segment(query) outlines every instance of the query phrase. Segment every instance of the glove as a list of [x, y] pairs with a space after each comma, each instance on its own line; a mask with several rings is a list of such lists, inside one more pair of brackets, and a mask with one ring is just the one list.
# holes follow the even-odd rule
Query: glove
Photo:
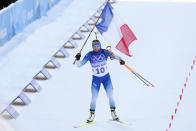
[[80, 60], [81, 54], [82, 53], [77, 53], [76, 57], [75, 55], [76, 60]]
[[122, 59], [120, 62], [120, 65], [124, 65], [125, 63], [124, 59], [123, 61]]

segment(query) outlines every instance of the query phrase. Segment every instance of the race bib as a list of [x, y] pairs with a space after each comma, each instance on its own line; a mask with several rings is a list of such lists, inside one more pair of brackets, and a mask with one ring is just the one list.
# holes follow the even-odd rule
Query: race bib
[[93, 55], [91, 58], [92, 71], [94, 76], [101, 77], [107, 74], [108, 72], [107, 63], [106, 58], [104, 54], [99, 54], [101, 55]]
[[100, 77], [106, 75], [108, 73], [107, 64], [106, 63], [102, 63], [104, 64], [96, 65], [92, 66], [93, 75], [96, 76]]

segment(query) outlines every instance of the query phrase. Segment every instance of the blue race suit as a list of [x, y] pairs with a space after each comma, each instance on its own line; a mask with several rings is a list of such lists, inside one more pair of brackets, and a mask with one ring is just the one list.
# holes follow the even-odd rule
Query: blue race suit
[[[92, 98], [90, 106], [90, 110], [95, 110], [96, 106], [96, 103], [98, 95], [100, 88], [101, 83], [102, 83], [107, 94], [107, 96], [109, 100], [110, 108], [115, 108], [115, 102], [113, 96], [113, 88], [111, 80], [107, 67], [107, 59], [110, 55], [112, 58], [110, 59], [114, 59], [114, 57], [112, 57], [110, 52], [106, 50], [102, 49], [98, 50], [100, 51], [91, 51], [86, 54], [82, 61], [77, 61], [77, 66], [80, 67], [87, 63], [89, 61], [90, 61], [92, 68], [93, 75], [92, 82], [91, 93], [92, 91]], [[120, 59], [122, 59], [121, 58], [115, 55], [117, 57]]]

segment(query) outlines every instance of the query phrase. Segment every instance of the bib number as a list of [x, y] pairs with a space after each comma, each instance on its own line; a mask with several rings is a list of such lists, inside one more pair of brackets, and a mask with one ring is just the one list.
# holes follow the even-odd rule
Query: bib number
[[105, 68], [103, 67], [99, 68], [96, 69], [97, 74], [100, 74], [105, 72]]

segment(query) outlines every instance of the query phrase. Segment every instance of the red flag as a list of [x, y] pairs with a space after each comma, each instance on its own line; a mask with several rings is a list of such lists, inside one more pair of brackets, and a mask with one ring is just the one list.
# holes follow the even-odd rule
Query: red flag
[[128, 48], [131, 43], [135, 40], [137, 40], [136, 36], [134, 34], [130, 28], [129, 28], [127, 24], [124, 24], [124, 25], [120, 27], [121, 32], [123, 36], [119, 43], [116, 45], [116, 49], [117, 49], [121, 52], [129, 56], [131, 56], [129, 52], [129, 49]]

